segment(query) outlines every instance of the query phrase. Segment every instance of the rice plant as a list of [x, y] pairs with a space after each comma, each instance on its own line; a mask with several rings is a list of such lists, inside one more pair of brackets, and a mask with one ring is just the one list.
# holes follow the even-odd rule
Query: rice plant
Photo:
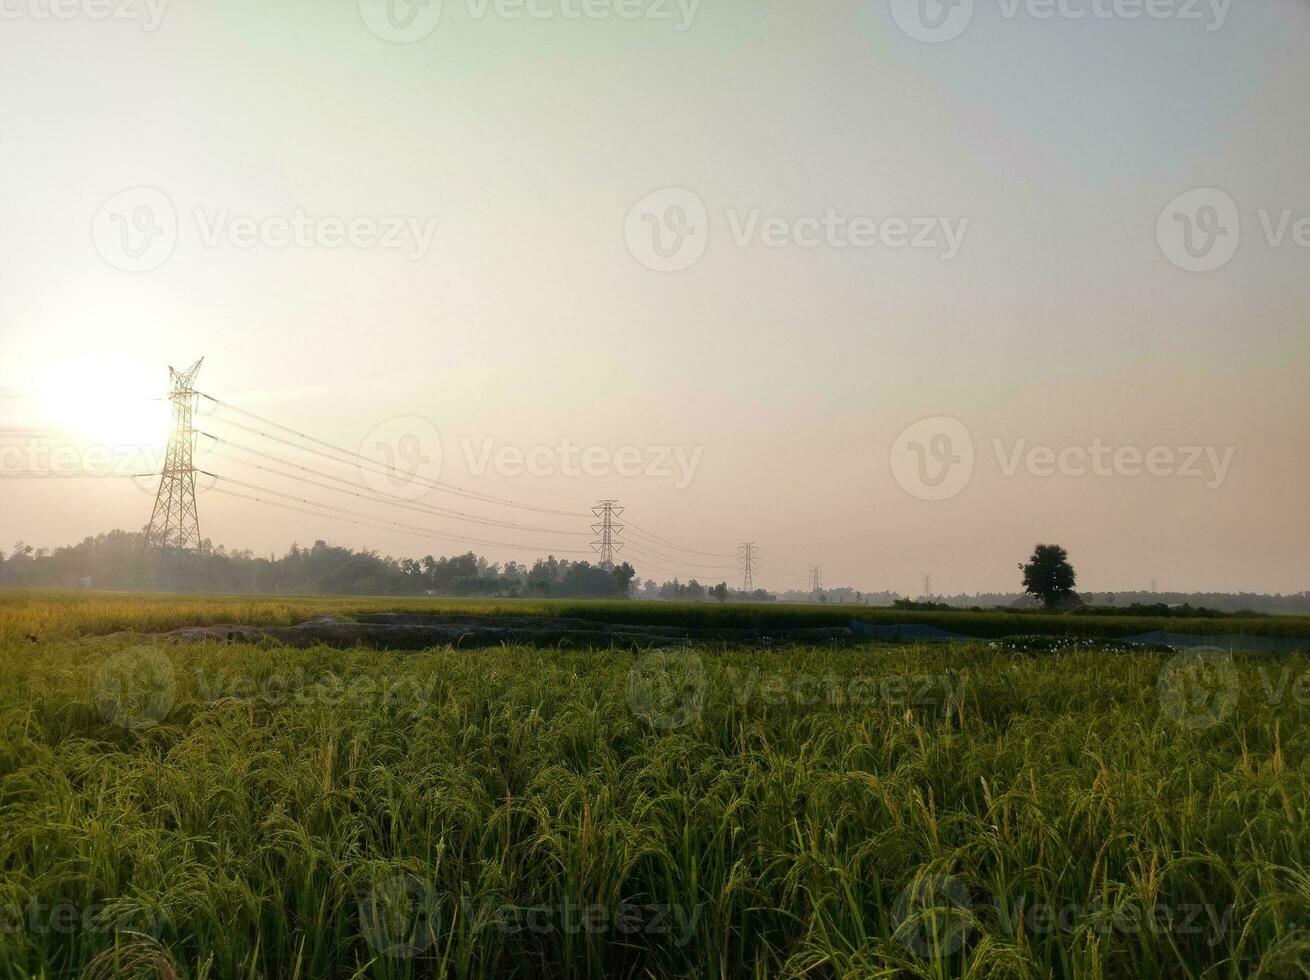
[[162, 646], [140, 632], [205, 617], [286, 622], [315, 601], [96, 599], [55, 612], [11, 614], [0, 647], [0, 975], [18, 977], [302, 978], [531, 977], [1282, 977], [1310, 975], [1310, 773], [1305, 721], [1310, 705], [1310, 661], [1301, 656], [1208, 662], [1161, 653], [1058, 648], [1038, 653], [989, 646], [741, 649], [702, 647], [648, 654], [508, 648], [410, 653], [220, 645]]

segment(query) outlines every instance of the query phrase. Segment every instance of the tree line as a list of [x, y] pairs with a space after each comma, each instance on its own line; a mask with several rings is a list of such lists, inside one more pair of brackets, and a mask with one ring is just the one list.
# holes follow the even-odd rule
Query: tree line
[[[394, 558], [369, 550], [354, 550], [318, 540], [306, 548], [295, 544], [284, 554], [262, 556], [248, 550], [231, 550], [209, 543], [187, 562], [186, 578], [189, 591], [219, 593], [300, 593], [358, 595], [515, 596], [621, 598], [632, 594], [636, 571], [626, 563], [611, 568], [547, 556], [529, 565], [516, 562], [494, 563], [471, 552], [450, 557]], [[67, 547], [40, 550], [19, 541], [7, 556], [0, 551], [0, 586], [14, 588], [95, 589], [130, 589], [134, 585], [144, 535], [115, 529]]]

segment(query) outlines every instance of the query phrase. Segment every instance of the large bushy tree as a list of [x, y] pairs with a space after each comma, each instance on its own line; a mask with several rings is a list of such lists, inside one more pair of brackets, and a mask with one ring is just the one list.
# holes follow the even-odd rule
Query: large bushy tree
[[1038, 544], [1028, 562], [1018, 565], [1023, 573], [1023, 585], [1025, 592], [1038, 598], [1046, 608], [1051, 609], [1077, 601], [1078, 597], [1074, 589], [1077, 575], [1068, 560], [1068, 552], [1059, 545]]

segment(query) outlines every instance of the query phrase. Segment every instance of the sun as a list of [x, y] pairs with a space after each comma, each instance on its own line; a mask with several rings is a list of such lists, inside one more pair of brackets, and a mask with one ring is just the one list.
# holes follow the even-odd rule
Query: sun
[[58, 363], [43, 373], [37, 384], [41, 415], [52, 428], [108, 446], [121, 447], [161, 447], [167, 439], [170, 423], [170, 406], [165, 398], [166, 376], [122, 354], [103, 354]]

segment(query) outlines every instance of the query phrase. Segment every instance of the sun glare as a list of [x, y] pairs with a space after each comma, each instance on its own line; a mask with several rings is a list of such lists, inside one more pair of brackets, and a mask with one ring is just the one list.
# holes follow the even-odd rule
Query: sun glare
[[98, 358], [64, 362], [53, 367], [40, 378], [37, 389], [42, 415], [49, 425], [67, 433], [108, 445], [150, 447], [162, 445], [167, 437], [170, 420], [170, 405], [164, 397], [165, 385], [157, 371], [152, 372], [124, 355], [106, 355]]

